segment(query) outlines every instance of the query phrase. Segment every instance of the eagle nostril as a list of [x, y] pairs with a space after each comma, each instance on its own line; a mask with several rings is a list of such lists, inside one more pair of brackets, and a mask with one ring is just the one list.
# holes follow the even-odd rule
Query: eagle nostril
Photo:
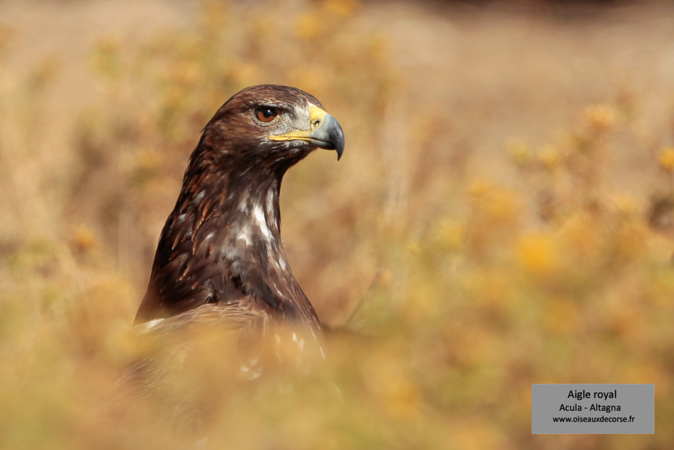
[[313, 129], [317, 128], [321, 123], [321, 119], [316, 119], [311, 123], [312, 129]]

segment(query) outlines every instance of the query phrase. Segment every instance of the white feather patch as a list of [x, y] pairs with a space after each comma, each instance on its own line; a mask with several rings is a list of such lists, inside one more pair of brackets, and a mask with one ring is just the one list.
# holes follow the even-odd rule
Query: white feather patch
[[143, 333], [147, 333], [151, 331], [160, 325], [164, 320], [164, 318], [160, 318], [158, 319], [154, 319], [136, 326], [135, 328], [140, 332]]
[[267, 224], [264, 212], [262, 208], [259, 204], [255, 204], [253, 211], [253, 215], [259, 226], [260, 230], [264, 236], [268, 239], [272, 239], [272, 233]]

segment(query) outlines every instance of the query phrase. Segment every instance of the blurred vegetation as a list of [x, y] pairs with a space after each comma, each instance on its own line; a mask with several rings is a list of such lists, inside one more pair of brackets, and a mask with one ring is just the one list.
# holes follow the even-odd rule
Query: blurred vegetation
[[[0, 448], [183, 448], [208, 435], [208, 448], [668, 448], [674, 436], [669, 425], [674, 416], [673, 355], [674, 272], [671, 265], [674, 200], [674, 89], [657, 92], [665, 107], [650, 108], [649, 80], [671, 72], [671, 62], [592, 83], [585, 70], [543, 71], [536, 64], [571, 49], [591, 61], [603, 53], [576, 30], [535, 17], [496, 16], [483, 22], [448, 9], [442, 18], [462, 45], [485, 52], [448, 58], [459, 65], [439, 74], [423, 68], [408, 71], [395, 39], [416, 37], [387, 34], [378, 24], [383, 10], [353, 0], [206, 2], [192, 4], [186, 25], [166, 27], [137, 39], [102, 33], [82, 63], [95, 78], [99, 95], [76, 115], [65, 146], [50, 145], [49, 130], [66, 104], [48, 104], [64, 66], [51, 56], [17, 77], [6, 65], [23, 37], [15, 25], [0, 21], [0, 241]], [[314, 94], [343, 125], [348, 139], [345, 157], [337, 164], [332, 153], [318, 152], [290, 171], [283, 186], [284, 240], [296, 275], [325, 322], [333, 328], [326, 336], [327, 361], [307, 375], [280, 367], [252, 386], [241, 387], [225, 374], [233, 356], [206, 336], [187, 375], [191, 391], [179, 383], [166, 395], [208, 402], [206, 430], [174, 429], [163, 420], [163, 399], [139, 398], [116, 384], [124, 368], [154, 347], [134, 337], [129, 327], [144, 290], [159, 231], [175, 200], [186, 162], [204, 124], [225, 99], [244, 86], [265, 82], [294, 85]], [[656, 383], [656, 434], [652, 436], [531, 436], [530, 398], [531, 383]], [[409, 22], [420, 35], [437, 20], [436, 12], [409, 11]], [[572, 95], [540, 89], [541, 77], [558, 80]], [[472, 27], [499, 37], [473, 47]], [[607, 17], [591, 25], [599, 36], [613, 25]], [[649, 23], [645, 21], [625, 37], [638, 42]], [[522, 55], [516, 72], [505, 56], [514, 50]], [[439, 41], [431, 51], [435, 57], [446, 43]], [[655, 36], [667, 43], [672, 30]]]

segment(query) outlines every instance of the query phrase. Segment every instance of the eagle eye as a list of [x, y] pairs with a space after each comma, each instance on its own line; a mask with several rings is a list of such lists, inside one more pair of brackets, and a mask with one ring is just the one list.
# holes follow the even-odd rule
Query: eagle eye
[[257, 119], [264, 123], [268, 123], [278, 116], [278, 111], [275, 107], [270, 107], [264, 106], [266, 107], [260, 107], [255, 110], [255, 114]]

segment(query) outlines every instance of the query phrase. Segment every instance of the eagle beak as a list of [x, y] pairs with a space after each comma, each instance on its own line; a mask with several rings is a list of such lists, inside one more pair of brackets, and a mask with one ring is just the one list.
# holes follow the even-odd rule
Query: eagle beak
[[294, 130], [281, 135], [273, 135], [269, 136], [269, 140], [280, 141], [302, 140], [309, 142], [320, 148], [335, 150], [338, 156], [338, 160], [341, 158], [344, 148], [345, 143], [343, 130], [338, 121], [322, 109], [312, 105], [310, 108], [310, 130]]

